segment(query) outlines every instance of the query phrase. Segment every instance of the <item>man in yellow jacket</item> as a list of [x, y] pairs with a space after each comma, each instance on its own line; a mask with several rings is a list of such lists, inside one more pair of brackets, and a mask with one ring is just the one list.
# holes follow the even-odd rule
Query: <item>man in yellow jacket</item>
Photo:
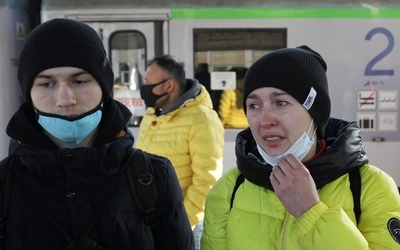
[[222, 174], [222, 167], [224, 140], [224, 129], [215, 110], [213, 110], [210, 96], [203, 85], [199, 84], [196, 80], [186, 79], [184, 68], [184, 64], [174, 57], [169, 55], [164, 55], [150, 60], [144, 76], [144, 84], [141, 88], [141, 96], [146, 103], [147, 109], [140, 126], [136, 147], [145, 151], [166, 157], [171, 161], [176, 171], [182, 190], [184, 203], [192, 228], [203, 219], [205, 199], [209, 191]]
[[[393, 179], [377, 167], [369, 164], [360, 136], [360, 130], [356, 122], [350, 122], [330, 117], [331, 106], [326, 75], [327, 66], [322, 56], [305, 45], [295, 48], [285, 48], [270, 52], [255, 62], [249, 69], [245, 78], [243, 93], [243, 102], [250, 127], [239, 133], [236, 139], [236, 148], [237, 166], [224, 175], [213, 187], [207, 198], [201, 247], [205, 250], [290, 249], [319, 250], [358, 249], [400, 249], [400, 201], [397, 186]], [[357, 186], [357, 178], [359, 191], [351, 186]], [[361, 213], [355, 208], [359, 205]]]

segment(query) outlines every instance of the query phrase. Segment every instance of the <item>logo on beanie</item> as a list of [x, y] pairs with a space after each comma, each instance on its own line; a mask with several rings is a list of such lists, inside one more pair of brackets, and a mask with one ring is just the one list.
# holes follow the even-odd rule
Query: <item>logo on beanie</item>
[[312, 106], [316, 97], [317, 93], [313, 87], [311, 87], [310, 91], [307, 98], [306, 99], [302, 106], [307, 110], [309, 110]]

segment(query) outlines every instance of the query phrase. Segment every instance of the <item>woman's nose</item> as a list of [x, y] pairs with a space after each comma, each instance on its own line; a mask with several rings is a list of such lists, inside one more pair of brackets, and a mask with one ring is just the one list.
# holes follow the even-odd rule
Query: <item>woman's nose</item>
[[261, 125], [265, 127], [275, 127], [277, 124], [277, 116], [273, 109], [269, 108], [264, 108], [263, 113], [262, 111]]

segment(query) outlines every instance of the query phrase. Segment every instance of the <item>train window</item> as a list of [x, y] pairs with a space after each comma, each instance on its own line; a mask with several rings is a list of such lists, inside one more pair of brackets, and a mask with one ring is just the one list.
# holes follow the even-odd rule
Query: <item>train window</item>
[[[220, 102], [220, 98], [223, 90], [213, 88], [214, 84], [211, 81], [210, 73], [217, 71], [233, 71], [233, 69], [246, 69], [256, 60], [265, 54], [272, 50], [287, 47], [287, 30], [283, 28], [268, 28], [264, 29], [236, 28], [235, 29], [229, 28], [207, 29], [200, 28], [193, 30], [194, 56], [195, 78], [207, 88], [210, 93], [213, 103], [214, 109], [218, 111]], [[237, 78], [242, 74], [235, 73]]]
[[134, 115], [132, 117], [128, 126], [139, 126], [140, 123], [145, 111], [145, 106], [140, 96], [140, 88], [142, 85], [142, 74], [145, 70], [146, 58], [146, 43], [144, 35], [137, 31], [120, 31], [113, 33], [110, 37], [110, 42], [109, 42], [111, 51], [110, 58], [111, 63], [115, 76], [113, 95], [114, 98], [128, 107]]

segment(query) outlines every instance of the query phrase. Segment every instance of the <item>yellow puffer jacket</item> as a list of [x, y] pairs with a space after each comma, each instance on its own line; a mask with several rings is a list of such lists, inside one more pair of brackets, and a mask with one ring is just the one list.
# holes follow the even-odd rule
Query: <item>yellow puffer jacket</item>
[[[326, 132], [328, 140], [326, 149], [321, 155], [306, 164], [315, 181], [321, 201], [297, 219], [287, 211], [269, 185], [269, 177], [272, 167], [257, 159], [256, 146], [250, 131], [240, 132], [236, 141], [236, 151], [238, 168], [234, 168], [224, 175], [214, 186], [207, 197], [204, 223], [204, 230], [201, 241], [201, 250], [224, 250], [228, 249], [243, 250], [272, 249], [276, 250], [285, 249], [293, 250], [302, 249], [306, 250], [377, 249], [400, 249], [400, 199], [397, 187], [393, 179], [388, 175], [379, 169], [366, 163], [367, 159], [363, 150], [356, 123], [347, 123], [337, 120], [332, 120], [328, 126]], [[356, 166], [360, 166], [361, 182], [360, 202], [361, 214], [357, 225], [353, 207], [353, 199], [348, 172]], [[246, 177], [245, 181], [240, 185], [234, 197], [232, 209], [230, 209], [233, 190], [238, 176], [240, 172]]]
[[[244, 128], [248, 127], [248, 123], [246, 115], [245, 115], [243, 107], [239, 108], [237, 106], [237, 95], [236, 91], [231, 89], [226, 89], [222, 93], [218, 110], [219, 116], [224, 126], [228, 128]], [[244, 80], [238, 80], [239, 82]]]
[[[235, 196], [233, 209], [229, 212], [232, 191], [239, 173], [238, 169], [234, 168], [220, 179], [211, 191], [207, 199], [206, 214], [204, 229], [201, 245], [202, 250], [218, 250], [233, 249], [237, 250], [276, 249], [301, 249], [308, 250], [330, 249], [334, 250], [343, 249], [400, 249], [400, 245], [392, 237], [388, 230], [388, 223], [392, 218], [397, 221], [400, 219], [400, 201], [396, 185], [391, 177], [371, 165], [365, 165], [361, 170], [362, 179], [361, 210], [360, 222], [357, 229], [353, 207], [352, 193], [349, 187], [349, 175], [347, 174], [324, 186], [319, 192], [321, 202], [318, 203], [297, 220], [287, 212], [274, 192], [253, 184], [246, 180], [238, 189]], [[374, 189], [375, 185], [382, 188]]]
[[211, 99], [204, 86], [201, 85], [201, 93], [193, 99], [185, 102], [184, 106], [163, 115], [155, 116], [153, 108], [148, 108], [140, 126], [136, 147], [148, 152], [166, 157], [171, 161], [176, 171], [182, 190], [184, 200], [184, 204], [192, 227], [202, 220], [204, 216], [204, 206], [206, 197], [211, 188], [221, 176], [223, 168], [222, 168], [224, 140], [224, 129], [216, 113], [212, 108]]

